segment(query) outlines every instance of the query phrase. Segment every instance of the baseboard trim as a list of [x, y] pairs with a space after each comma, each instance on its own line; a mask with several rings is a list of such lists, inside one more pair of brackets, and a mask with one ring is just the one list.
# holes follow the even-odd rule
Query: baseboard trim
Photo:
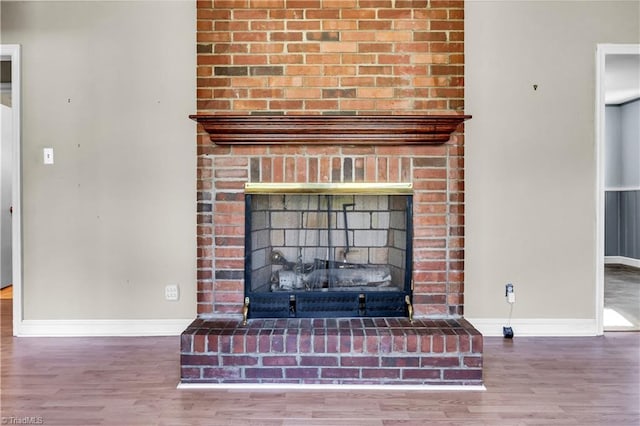
[[[510, 324], [513, 330], [515, 337], [524, 336], [537, 336], [541, 337], [564, 336], [594, 336], [598, 335], [596, 323], [596, 319], [513, 319]], [[502, 336], [503, 330], [503, 326], [507, 326], [507, 319], [483, 318], [471, 318], [465, 317], [473, 326], [485, 336], [491, 337], [496, 336]]]
[[[19, 337], [87, 337], [110, 336], [176, 336], [181, 334], [194, 319], [181, 319], [169, 320], [157, 319], [155, 320], [24, 320], [20, 322], [19, 330], [15, 335]], [[513, 319], [510, 324], [514, 331], [515, 336], [593, 336], [598, 335], [595, 319]], [[486, 318], [474, 318], [464, 317], [485, 336], [502, 336], [502, 327], [508, 324], [506, 319]]]
[[379, 385], [369, 384], [365, 385], [351, 384], [288, 384], [266, 383], [255, 384], [247, 383], [230, 383], [226, 384], [212, 383], [179, 383], [176, 389], [187, 390], [322, 390], [331, 390], [339, 391], [358, 390], [373, 391], [377, 390], [392, 391], [409, 391], [413, 390], [426, 391], [486, 391], [485, 385]]
[[640, 259], [636, 259], [622, 256], [605, 256], [604, 263], [607, 264], [619, 264], [633, 267], [640, 268]]
[[27, 320], [21, 321], [15, 335], [19, 337], [87, 337], [110, 336], [175, 336], [181, 334], [194, 319], [160, 319], [138, 320]]

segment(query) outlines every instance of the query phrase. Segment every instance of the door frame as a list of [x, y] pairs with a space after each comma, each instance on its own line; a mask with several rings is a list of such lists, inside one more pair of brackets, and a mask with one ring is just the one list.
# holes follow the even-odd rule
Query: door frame
[[13, 335], [18, 336], [23, 317], [22, 282], [22, 231], [21, 156], [21, 46], [16, 44], [0, 44], [0, 57], [10, 60], [12, 77], [11, 87], [12, 107], [12, 129], [13, 133], [12, 150], [12, 206], [13, 210], [11, 222], [12, 254], [13, 314]]
[[596, 335], [604, 335], [603, 317], [604, 309], [604, 288], [605, 236], [604, 232], [605, 226], [604, 216], [605, 212], [605, 86], [605, 70], [606, 56], [616, 54], [635, 54], [640, 55], [640, 44], [597, 44], [596, 49], [596, 103], [595, 107], [596, 161], [596, 238], [595, 262], [596, 282], [595, 307]]

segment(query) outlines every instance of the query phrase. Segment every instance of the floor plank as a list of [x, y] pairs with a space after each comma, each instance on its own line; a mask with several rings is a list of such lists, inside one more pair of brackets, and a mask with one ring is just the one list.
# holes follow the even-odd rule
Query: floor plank
[[11, 336], [11, 302], [1, 300], [1, 411], [4, 422], [29, 416], [40, 417], [45, 425], [223, 425], [307, 426], [324, 425], [375, 426], [400, 425], [634, 425], [640, 424], [640, 333], [616, 332], [593, 338], [485, 338], [485, 391], [304, 391], [178, 390], [179, 368], [179, 337], [119, 338], [15, 338]]

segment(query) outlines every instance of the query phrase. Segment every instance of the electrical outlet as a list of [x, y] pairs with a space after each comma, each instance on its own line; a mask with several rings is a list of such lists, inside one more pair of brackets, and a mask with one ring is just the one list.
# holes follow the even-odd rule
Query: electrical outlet
[[515, 295], [514, 288], [513, 284], [509, 283], [505, 285], [505, 297], [507, 298], [507, 302], [511, 304], [515, 303]]
[[169, 301], [175, 301], [179, 300], [179, 289], [178, 285], [167, 285], [165, 288], [165, 299]]

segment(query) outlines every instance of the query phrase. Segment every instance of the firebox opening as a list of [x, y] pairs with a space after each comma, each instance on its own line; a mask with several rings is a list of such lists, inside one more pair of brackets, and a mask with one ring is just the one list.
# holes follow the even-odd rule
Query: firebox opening
[[296, 318], [409, 316], [411, 309], [412, 219], [412, 194], [387, 194], [328, 192], [322, 193], [245, 193], [246, 212], [245, 271], [245, 296], [248, 300], [248, 318]]

